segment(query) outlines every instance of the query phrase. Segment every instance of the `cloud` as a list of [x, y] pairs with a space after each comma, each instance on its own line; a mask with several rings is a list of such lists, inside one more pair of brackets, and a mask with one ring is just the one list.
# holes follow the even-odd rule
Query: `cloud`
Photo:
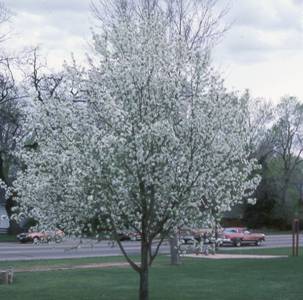
[[224, 60], [228, 63], [252, 64], [270, 59], [273, 55], [279, 53], [281, 57], [289, 55], [291, 53], [296, 53], [303, 50], [302, 10], [298, 10], [298, 5], [291, 0], [271, 0], [263, 1], [247, 0], [245, 1], [235, 0], [230, 11], [229, 20], [234, 20], [233, 25], [224, 38], [222, 42], [215, 51], [215, 57], [222, 61]]
[[293, 0], [293, 3], [296, 5], [303, 5], [303, 0]]
[[2, 0], [3, 3], [13, 11], [22, 12], [30, 12], [34, 14], [37, 13], [41, 14], [50, 13], [55, 13], [59, 11], [66, 11], [71, 13], [76, 12], [87, 11], [90, 5], [90, 1], [84, 0], [74, 0], [70, 1], [66, 0], [22, 0], [24, 1], [16, 0]]
[[49, 64], [56, 68], [60, 68], [64, 60], [70, 58], [70, 53], [74, 53], [81, 61], [87, 48], [87, 43], [90, 38], [91, 15], [89, 8], [89, 1], [72, 0], [72, 6], [70, 1], [46, 1], [42, 0], [36, 1], [33, 0], [21, 1], [10, 0], [6, 2], [8, 7], [15, 12], [10, 23], [10, 37], [6, 44], [6, 48], [12, 51], [19, 49], [20, 52], [23, 48], [40, 46], [41, 50], [41, 54], [47, 56]]
[[264, 1], [248, 0], [244, 1], [240, 0], [234, 0], [232, 4], [229, 18], [234, 21], [235, 26], [249, 26], [263, 30], [301, 30], [302, 28], [302, 11], [298, 9], [298, 5], [292, 0], [270, 0]]
[[221, 69], [226, 79], [226, 86], [242, 90], [249, 88], [252, 92], [253, 96], [259, 97], [263, 97], [274, 102], [278, 102], [281, 97], [285, 95], [291, 95], [298, 96], [303, 102], [302, 75], [302, 71], [300, 65], [298, 67], [298, 62], [303, 61], [303, 52], [302, 54], [290, 55], [286, 58], [281, 59], [280, 55], [274, 55], [271, 60], [264, 61], [253, 64], [242, 64], [232, 63], [228, 65], [225, 64]]
[[[225, 22], [233, 24], [213, 53], [214, 61], [226, 74], [228, 84], [241, 89], [250, 88], [258, 95], [276, 99], [286, 93], [290, 94], [294, 92], [303, 99], [303, 91], [301, 87], [303, 52], [303, 0], [268, 0], [264, 1], [252, 0], [223, 0], [218, 2], [223, 8], [227, 1], [231, 3], [229, 13], [226, 17]], [[90, 27], [93, 27], [94, 22], [90, 9], [90, 0], [3, 0], [7, 7], [16, 13], [10, 25], [12, 33], [7, 45], [8, 49], [15, 50], [30, 46], [40, 45], [42, 49], [42, 54], [46, 55], [50, 65], [59, 68], [64, 60], [69, 58], [72, 51], [78, 60], [83, 60], [84, 54], [88, 49], [88, 43], [91, 39]]]
[[243, 90], [249, 88], [255, 96], [260, 96], [274, 101], [278, 101], [280, 97], [286, 94], [297, 96], [303, 100], [302, 76], [303, 48], [303, 31], [302, 27], [303, 13], [303, 0], [268, 0], [264, 1], [248, 0], [233, 0], [227, 21], [232, 22], [231, 28], [226, 34], [222, 41], [215, 50], [213, 59], [216, 65], [225, 76], [227, 85], [236, 89]]
[[282, 56], [291, 53], [296, 53], [303, 50], [303, 33], [298, 34], [296, 31], [264, 31], [251, 27], [239, 26], [231, 29], [226, 35], [222, 42], [215, 50], [215, 55], [220, 56], [226, 60], [231, 61], [238, 61], [239, 63], [248, 64], [270, 59], [273, 54], [280, 53]]

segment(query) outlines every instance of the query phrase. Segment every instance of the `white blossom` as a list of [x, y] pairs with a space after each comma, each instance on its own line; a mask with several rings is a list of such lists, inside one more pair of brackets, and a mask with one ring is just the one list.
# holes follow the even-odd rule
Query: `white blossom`
[[225, 90], [224, 83], [209, 65], [207, 55], [198, 48], [189, 47], [184, 35], [173, 29], [161, 13], [157, 12], [148, 17], [121, 18], [116, 26], [108, 27], [106, 34], [94, 35], [95, 49], [99, 56], [99, 64], [94, 63], [87, 72], [78, 72], [75, 68], [69, 67], [66, 76], [77, 80], [84, 101], [79, 103], [67, 93], [44, 102], [36, 102], [34, 112], [29, 118], [28, 129], [39, 146], [35, 149], [22, 148], [19, 153], [26, 166], [14, 184], [19, 206], [18, 211], [39, 221], [40, 226], [59, 228], [72, 235], [80, 235], [92, 232], [99, 236], [99, 227], [116, 233], [126, 229], [142, 233], [142, 243], [150, 245], [158, 234], [164, 235], [178, 226], [198, 224], [230, 209], [234, 205], [251, 196], [259, 180], [255, 173], [257, 167], [256, 160], [250, 159], [247, 139], [250, 133], [247, 119], [245, 98]]

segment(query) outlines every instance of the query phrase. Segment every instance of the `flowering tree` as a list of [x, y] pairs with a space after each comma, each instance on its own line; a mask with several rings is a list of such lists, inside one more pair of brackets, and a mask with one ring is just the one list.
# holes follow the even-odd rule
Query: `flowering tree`
[[[77, 93], [66, 93], [64, 89], [46, 101], [38, 101], [28, 121], [28, 129], [32, 134], [31, 139], [38, 141], [36, 149], [21, 149], [20, 156], [27, 166], [15, 183], [19, 206], [16, 216], [29, 216], [39, 221], [40, 226], [47, 228], [60, 226], [67, 234], [80, 235], [106, 229], [112, 233], [127, 260], [140, 277], [139, 299], [148, 299], [148, 271], [166, 234], [180, 225], [197, 223], [214, 208], [221, 211], [229, 210], [232, 205], [249, 196], [259, 180], [251, 176], [256, 164], [254, 160], [250, 160], [247, 146], [248, 126], [245, 114], [245, 100], [234, 93], [228, 93], [219, 77], [209, 67], [207, 49], [199, 41], [194, 48], [188, 35], [175, 25], [156, 1], [142, 1], [141, 6], [127, 6], [128, 1], [120, 1], [115, 14], [106, 25], [102, 34], [94, 36], [95, 48], [100, 62], [94, 62], [87, 73], [79, 72], [75, 67], [69, 67], [65, 79], [65, 85], [77, 83]], [[126, 229], [138, 232], [141, 236], [141, 263], [137, 264], [130, 258], [119, 240], [118, 233]], [[156, 246], [152, 248], [156, 238]]]

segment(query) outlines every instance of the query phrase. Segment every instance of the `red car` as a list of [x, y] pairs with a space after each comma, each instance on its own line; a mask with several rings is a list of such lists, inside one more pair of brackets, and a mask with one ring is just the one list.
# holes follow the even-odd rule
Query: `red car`
[[31, 242], [36, 243], [40, 242], [38, 241], [44, 242], [52, 240], [53, 240], [57, 242], [63, 241], [62, 240], [64, 236], [64, 232], [58, 229], [54, 231], [35, 232], [21, 233], [17, 235], [17, 239], [22, 243]]
[[226, 244], [230, 244], [234, 246], [239, 247], [243, 245], [252, 244], [258, 246], [262, 245], [260, 244], [265, 241], [265, 234], [259, 233], [252, 233], [249, 231], [244, 227], [234, 227], [230, 228], [225, 228], [222, 233], [222, 235], [220, 238], [220, 244], [222, 245]]

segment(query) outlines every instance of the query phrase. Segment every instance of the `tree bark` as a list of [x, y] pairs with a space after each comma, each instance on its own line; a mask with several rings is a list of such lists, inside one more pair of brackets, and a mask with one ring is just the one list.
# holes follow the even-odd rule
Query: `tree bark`
[[0, 179], [4, 181], [5, 180], [4, 175], [4, 167], [2, 157], [0, 152]]
[[180, 258], [179, 252], [178, 249], [178, 239], [176, 234], [174, 234], [169, 238], [170, 248], [171, 264], [174, 265], [179, 265], [181, 263]]
[[4, 183], [8, 184], [9, 165], [8, 160], [5, 156], [0, 153], [0, 178]]
[[0, 274], [0, 284], [12, 284], [13, 282], [13, 271], [11, 270], [7, 270], [5, 271], [1, 271]]
[[146, 242], [142, 242], [141, 245], [141, 260], [140, 279], [139, 300], [148, 300], [149, 298], [149, 273], [148, 254], [149, 247], [147, 243]]
[[8, 272], [4, 271], [3, 270], [0, 274], [0, 283], [3, 284], [8, 284]]
[[287, 224], [289, 220], [288, 219], [288, 212], [286, 202], [287, 204], [287, 193], [289, 185], [289, 181], [287, 180], [285, 180], [282, 187], [281, 207], [282, 214], [282, 218], [283, 218], [285, 223]]

